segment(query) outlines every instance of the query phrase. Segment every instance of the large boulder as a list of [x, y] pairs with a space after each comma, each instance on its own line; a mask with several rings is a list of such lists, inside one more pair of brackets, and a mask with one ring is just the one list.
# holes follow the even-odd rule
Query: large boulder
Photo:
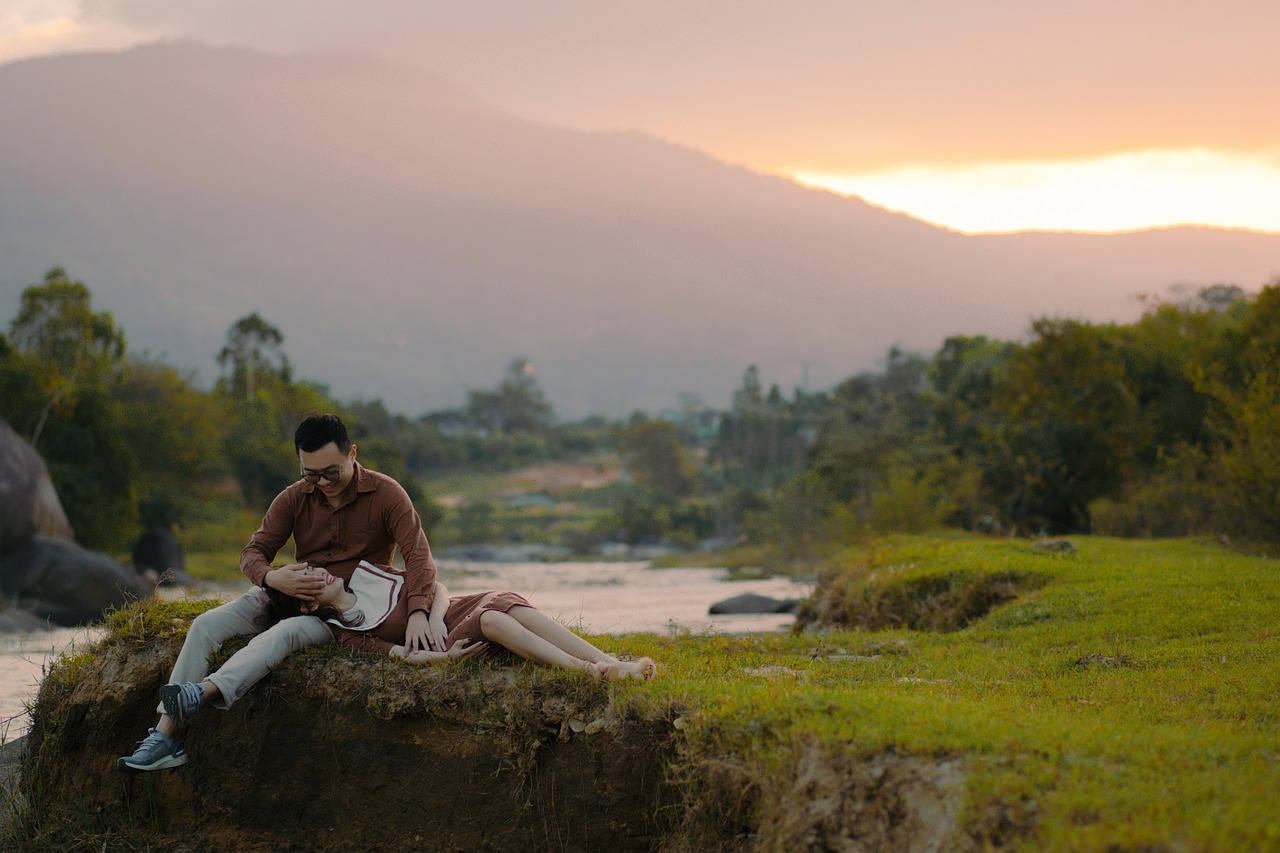
[[73, 539], [72, 529], [58, 499], [44, 462], [36, 450], [16, 433], [4, 419], [0, 417], [0, 559], [37, 534], [69, 540]]
[[101, 618], [106, 608], [123, 606], [133, 600], [149, 597], [153, 591], [136, 573], [107, 555], [85, 549], [69, 541], [36, 534], [0, 561], [0, 590], [12, 606], [59, 625], [68, 626], [84, 624]]

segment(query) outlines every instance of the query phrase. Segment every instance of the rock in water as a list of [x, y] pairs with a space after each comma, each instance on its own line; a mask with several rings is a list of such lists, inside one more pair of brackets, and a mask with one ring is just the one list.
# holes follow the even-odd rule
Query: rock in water
[[107, 555], [82, 548], [74, 543], [37, 534], [0, 561], [0, 587], [13, 606], [63, 626], [72, 626], [100, 619], [107, 608], [125, 606], [129, 601], [150, 597], [152, 590], [135, 573]]
[[722, 614], [754, 614], [777, 613], [796, 613], [800, 601], [796, 599], [778, 599], [753, 593], [746, 593], [711, 604], [708, 612], [713, 615]]

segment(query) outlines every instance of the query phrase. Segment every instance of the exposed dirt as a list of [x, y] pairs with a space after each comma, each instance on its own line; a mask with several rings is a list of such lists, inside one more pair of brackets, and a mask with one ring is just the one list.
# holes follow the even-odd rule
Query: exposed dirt
[[801, 751], [792, 775], [775, 779], [782, 790], [772, 797], [766, 786], [764, 801], [769, 804], [761, 820], [760, 850], [824, 850], [928, 853], [962, 848], [966, 841], [960, 833], [958, 817], [965, 800], [965, 775], [960, 761], [883, 753], [867, 758], [834, 754], [813, 744]]
[[695, 787], [700, 793], [686, 815], [686, 846], [673, 845], [672, 849], [779, 851], [947, 851], [977, 848], [958, 820], [966, 799], [966, 770], [959, 759], [907, 756], [888, 751], [867, 757], [811, 743], [796, 746], [782, 766], [761, 767], [749, 762], [709, 756], [694, 764]]
[[506, 478], [507, 482], [517, 488], [545, 491], [553, 495], [575, 488], [591, 489], [606, 485], [619, 479], [621, 475], [618, 467], [601, 468], [595, 464], [558, 461], [529, 467], [512, 472]]
[[[556, 498], [573, 489], [595, 489], [621, 479], [621, 469], [616, 465], [603, 466], [588, 462], [552, 461], [510, 472], [502, 476], [500, 487], [488, 498], [510, 497], [532, 493], [545, 493]], [[447, 507], [458, 507], [478, 496], [465, 494], [447, 494], [435, 496], [435, 500]]]
[[[175, 851], [179, 853], [257, 853], [312, 850], [565, 851], [693, 850], [924, 851], [1000, 846], [1002, 839], [1022, 836], [1030, 822], [1021, 815], [992, 814], [965, 829], [958, 824], [968, 776], [962, 759], [881, 753], [867, 756], [850, 744], [796, 743], [752, 761], [706, 735], [694, 739], [683, 736], [683, 707], [639, 702], [646, 710], [619, 713], [608, 693], [575, 674], [501, 659], [419, 669], [332, 649], [309, 649], [285, 662], [229, 711], [201, 710], [182, 735], [192, 761], [179, 769], [136, 775], [121, 774], [114, 764], [153, 723], [156, 696], [180, 645], [181, 633], [97, 649], [55, 669], [40, 688], [22, 762], [20, 792], [25, 801], [0, 848], [33, 851]], [[752, 676], [796, 683], [788, 669], [763, 667]]]
[[203, 710], [183, 734], [192, 761], [183, 768], [138, 775], [122, 775], [114, 766], [154, 720], [154, 697], [177, 649], [174, 641], [106, 651], [88, 663], [73, 685], [46, 684], [37, 700], [21, 786], [30, 806], [27, 822], [41, 831], [24, 842], [37, 850], [139, 849], [186, 851], [364, 850], [636, 850], [655, 847], [663, 805], [676, 800], [663, 775], [663, 760], [673, 753], [673, 729], [668, 719], [620, 719], [612, 713], [607, 694], [588, 683], [529, 667], [502, 665], [413, 669], [340, 654], [301, 654], [286, 662], [230, 711]]

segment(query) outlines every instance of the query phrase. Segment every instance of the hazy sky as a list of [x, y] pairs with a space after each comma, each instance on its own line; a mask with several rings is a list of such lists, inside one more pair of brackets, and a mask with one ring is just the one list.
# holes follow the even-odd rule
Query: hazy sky
[[0, 0], [0, 61], [69, 50], [116, 48], [163, 38], [189, 38], [282, 51], [337, 47], [368, 52], [444, 74], [504, 111], [580, 129], [639, 129], [765, 172], [783, 172], [962, 230], [1009, 230], [1027, 227], [1108, 230], [1191, 221], [1280, 231], [1280, 64], [1273, 55], [1280, 5], [1272, 0], [1092, 0], [1047, 5], [1015, 0], [950, 0], [757, 2], [749, 0], [483, 2], [267, 0]]

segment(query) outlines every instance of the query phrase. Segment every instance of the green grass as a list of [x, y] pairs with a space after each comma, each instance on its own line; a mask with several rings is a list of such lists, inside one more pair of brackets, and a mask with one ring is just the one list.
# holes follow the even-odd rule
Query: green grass
[[237, 580], [243, 578], [239, 563], [240, 549], [226, 549], [215, 551], [207, 551], [185, 554], [186, 571], [194, 580], [209, 580], [218, 581]]
[[932, 575], [1008, 572], [1049, 578], [1046, 584], [957, 632], [835, 630], [791, 636], [635, 638], [636, 652], [653, 655], [665, 665], [665, 676], [632, 701], [658, 701], [671, 696], [691, 708], [685, 730], [690, 756], [734, 756], [757, 773], [764, 799], [781, 768], [792, 767], [806, 745], [819, 744], [831, 754], [869, 756], [885, 752], [961, 757], [969, 771], [965, 824], [973, 838], [992, 843], [985, 824], [992, 813], [1012, 814], [1015, 846], [1040, 849], [1280, 849], [1280, 565], [1199, 541], [1127, 541], [1081, 537], [1078, 557], [1035, 555], [1027, 542], [898, 537], [843, 556], [844, 569], [888, 586]]
[[[663, 671], [655, 682], [610, 687], [606, 698], [575, 674], [506, 661], [465, 662], [445, 671], [427, 672], [333, 649], [310, 649], [301, 654], [334, 663], [334, 689], [349, 693], [354, 677], [367, 680], [373, 716], [391, 718], [413, 701], [446, 698], [448, 706], [504, 732], [511, 707], [530, 709], [529, 732], [545, 724], [532, 710], [554, 695], [591, 710], [607, 700], [618, 718], [673, 721], [669, 777], [682, 793], [684, 808], [670, 849], [811, 849], [815, 760], [846, 798], [857, 786], [859, 769], [887, 760], [953, 761], [963, 770], [963, 798], [958, 831], [974, 846], [1035, 850], [1280, 850], [1280, 562], [1230, 552], [1216, 543], [1198, 540], [1138, 541], [1075, 537], [1078, 555], [1040, 555], [1026, 542], [951, 535], [884, 538], [842, 555], [820, 582], [818, 596], [851, 596], [876, 607], [825, 611], [878, 619], [895, 607], [908, 608], [943, 587], [953, 591], [984, 578], [1031, 578], [1013, 600], [953, 631], [824, 627], [790, 635], [643, 634], [590, 638], [612, 652], [655, 657]], [[150, 602], [113, 614], [106, 643], [132, 643], [177, 632], [208, 603]], [[499, 667], [529, 700], [494, 705], [478, 673]], [[51, 680], [73, 683], [88, 660], [82, 655], [60, 663]], [[890, 798], [874, 787], [867, 797]]]
[[428, 477], [421, 481], [421, 485], [427, 494], [437, 499], [449, 495], [464, 495], [478, 499], [497, 494], [509, 487], [510, 474], [506, 472], [487, 472], [469, 468], [460, 468], [446, 471]]

